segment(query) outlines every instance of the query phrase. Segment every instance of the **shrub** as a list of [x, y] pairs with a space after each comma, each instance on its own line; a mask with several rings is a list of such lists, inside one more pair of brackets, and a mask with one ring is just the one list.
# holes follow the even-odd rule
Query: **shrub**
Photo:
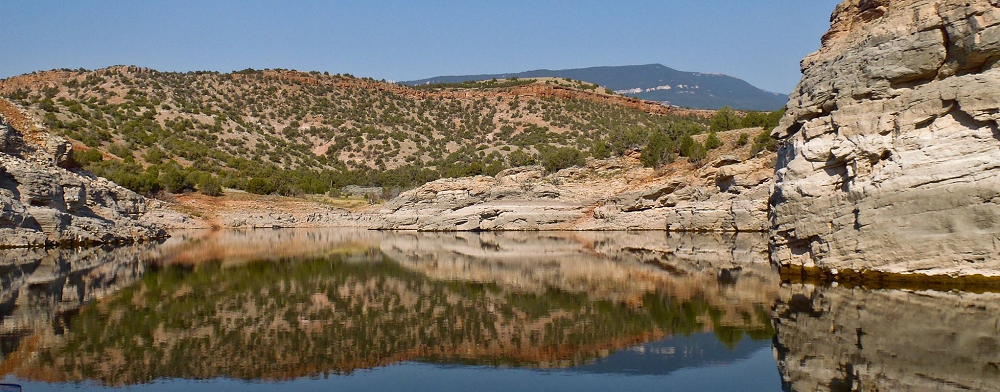
[[717, 136], [716, 132], [712, 131], [708, 135], [704, 145], [706, 149], [711, 150], [722, 146], [722, 142]]
[[742, 120], [731, 108], [727, 106], [718, 110], [711, 120], [710, 125], [710, 131], [715, 132], [721, 132], [739, 128], [741, 124]]
[[145, 154], [144, 153], [143, 159], [147, 162], [154, 165], [162, 163], [165, 157], [164, 152], [159, 148], [154, 146], [149, 148]]
[[163, 188], [172, 193], [180, 193], [185, 191], [191, 189], [193, 185], [186, 175], [182, 170], [172, 166], [167, 166], [160, 174], [159, 178], [160, 182], [163, 186]]
[[683, 156], [688, 158], [690, 162], [695, 163], [699, 162], [707, 156], [705, 147], [700, 143], [695, 140], [689, 135], [685, 135], [681, 140], [680, 149], [680, 154]]
[[591, 150], [591, 155], [595, 158], [600, 159], [604, 159], [609, 158], [611, 154], [610, 149], [607, 143], [603, 141], [597, 141], [593, 146]]
[[652, 133], [647, 144], [641, 154], [641, 160], [644, 166], [649, 167], [657, 167], [662, 165], [671, 161], [671, 155], [674, 149], [673, 141], [667, 137], [661, 132], [656, 131]]
[[751, 155], [756, 155], [762, 151], [766, 150], [771, 151], [777, 151], [778, 147], [778, 141], [770, 137], [770, 131], [764, 128], [759, 134], [754, 137], [754, 141], [751, 150]]
[[98, 162], [103, 160], [103, 157], [99, 150], [93, 149], [89, 149], [81, 151], [76, 149], [73, 149], [71, 159], [77, 166], [82, 167], [90, 165], [91, 163]]
[[698, 163], [705, 159], [707, 155], [707, 151], [706, 151], [705, 147], [700, 144], [696, 144], [689, 152], [688, 158], [690, 162], [694, 163]]
[[741, 120], [741, 127], [745, 128], [760, 127], [770, 131], [777, 126], [781, 118], [785, 113], [786, 109], [783, 109], [771, 112], [750, 112]]
[[519, 149], [510, 153], [507, 158], [510, 167], [518, 167], [534, 165], [536, 162], [534, 157], [527, 153]]
[[570, 147], [563, 147], [556, 149], [550, 149], [545, 152], [542, 157], [542, 163], [548, 172], [555, 172], [567, 168], [575, 166], [581, 166], [585, 164], [585, 161], [582, 153], [577, 149]]
[[737, 139], [736, 145], [740, 147], [745, 146], [749, 141], [749, 135], [745, 132], [740, 134], [738, 140]]
[[265, 195], [274, 193], [277, 189], [273, 182], [266, 178], [255, 177], [250, 179], [247, 183], [246, 187], [246, 191], [250, 193], [257, 194]]
[[204, 194], [210, 196], [218, 196], [222, 195], [222, 189], [220, 181], [213, 176], [209, 174], [205, 173], [201, 177], [198, 182], [197, 186], [199, 191]]

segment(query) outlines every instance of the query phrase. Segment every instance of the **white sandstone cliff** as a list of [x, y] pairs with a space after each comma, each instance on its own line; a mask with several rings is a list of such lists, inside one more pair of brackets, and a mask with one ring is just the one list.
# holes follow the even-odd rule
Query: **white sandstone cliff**
[[772, 261], [784, 266], [828, 269], [873, 270], [896, 273], [1000, 275], [1000, 93], [1000, 5], [994, 0], [847, 0], [833, 14], [831, 31], [824, 36], [821, 49], [802, 60], [803, 79], [790, 98], [787, 114], [771, 135], [785, 141], [779, 153], [771, 202]]

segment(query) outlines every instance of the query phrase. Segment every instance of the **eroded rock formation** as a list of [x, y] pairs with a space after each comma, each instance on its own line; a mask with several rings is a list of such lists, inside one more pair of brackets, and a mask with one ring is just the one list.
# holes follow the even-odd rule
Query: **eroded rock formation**
[[[685, 161], [675, 162], [661, 171], [643, 168], [635, 156], [592, 162], [585, 168], [570, 168], [548, 175], [541, 166], [509, 169], [493, 177], [482, 176], [439, 180], [407, 192], [385, 204], [374, 224], [374, 228], [436, 231], [495, 230], [626, 230], [641, 229], [683, 231], [763, 231], [767, 229], [767, 202], [774, 155], [765, 153], [751, 158], [747, 147], [730, 155], [715, 154], [707, 164], [693, 165]], [[719, 136], [733, 144], [738, 134], [745, 131], [730, 131]]]
[[781, 265], [858, 270], [870, 269], [895, 273], [1000, 275], [1000, 92], [1000, 5], [996, 1], [920, 0], [848, 0], [833, 12], [831, 31], [823, 37], [822, 48], [802, 61], [803, 79], [790, 98], [787, 115], [771, 135], [784, 140], [776, 170], [771, 213], [773, 260]]
[[781, 298], [775, 308], [775, 353], [786, 390], [797, 391], [993, 391], [1000, 383], [1000, 327], [996, 318], [1000, 311], [1000, 295], [993, 293], [974, 293], [898, 290], [870, 290], [840, 287], [822, 287], [795, 284], [782, 286]]
[[46, 132], [6, 100], [0, 99], [0, 204], [3, 210], [0, 214], [0, 247], [22, 247], [61, 244], [104, 243], [143, 240], [164, 236], [165, 232], [157, 227], [139, 222], [138, 217], [146, 211], [146, 199], [105, 179], [66, 169], [71, 166], [70, 157], [71, 145], [67, 141]]

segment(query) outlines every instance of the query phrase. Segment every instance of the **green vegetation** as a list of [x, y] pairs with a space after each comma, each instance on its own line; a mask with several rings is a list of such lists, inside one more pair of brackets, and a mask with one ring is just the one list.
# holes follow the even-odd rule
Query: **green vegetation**
[[750, 112], [746, 114], [741, 121], [741, 128], [746, 128], [759, 127], [763, 128], [769, 132], [779, 125], [780, 119], [784, 116], [786, 109], [783, 108], [773, 112]]
[[197, 183], [197, 187], [199, 191], [206, 195], [211, 196], [219, 196], [222, 194], [222, 190], [221, 183], [213, 176], [206, 173], [202, 173]]
[[770, 137], [770, 129], [764, 129], [754, 137], [753, 144], [751, 147], [751, 154], [755, 155], [763, 151], [777, 151], [778, 147], [778, 141]]
[[717, 111], [711, 120], [710, 125], [710, 131], [721, 132], [737, 129], [758, 127], [763, 128], [769, 131], [777, 126], [781, 118], [785, 113], [785, 109], [771, 112], [747, 112], [742, 118], [732, 109], [728, 107], [724, 107]]
[[597, 140], [591, 149], [591, 153], [594, 158], [599, 159], [605, 159], [611, 156], [611, 152], [610, 148], [607, 143], [601, 140]]
[[721, 147], [723, 143], [718, 137], [715, 131], [710, 131], [707, 137], [705, 142], [704, 147], [709, 150], [715, 149]]
[[707, 151], [704, 145], [699, 142], [689, 135], [686, 135], [681, 138], [679, 148], [680, 155], [688, 158], [691, 162], [696, 163], [701, 162], [707, 155]]
[[[439, 178], [495, 174], [506, 168], [543, 163], [550, 171], [582, 164], [587, 157], [607, 158], [645, 149], [652, 135], [657, 135], [656, 158], [646, 159], [654, 166], [669, 162], [672, 156], [685, 156], [697, 162], [715, 143], [710, 140], [704, 146], [681, 142], [683, 137], [708, 132], [710, 121], [695, 117], [651, 114], [610, 103], [579, 99], [517, 96], [510, 88], [535, 82], [529, 79], [475, 82], [453, 86], [421, 86], [430, 92], [350, 76], [273, 70], [245, 70], [229, 74], [210, 72], [169, 73], [118, 67], [95, 71], [75, 70], [59, 85], [9, 92], [5, 96], [40, 113], [43, 121], [55, 133], [81, 142], [88, 147], [73, 154], [77, 165], [140, 193], [200, 191], [218, 195], [223, 187], [263, 194], [324, 194], [348, 185], [375, 186], [397, 190], [413, 187]], [[749, 113], [740, 124], [776, 122], [780, 114]], [[739, 119], [731, 110], [712, 123], [727, 129]], [[597, 88], [580, 82], [578, 89]]]
[[563, 147], [556, 149], [548, 149], [544, 151], [541, 158], [542, 164], [548, 172], [555, 172], [567, 168], [575, 166], [583, 166], [585, 162], [583, 154], [577, 149], [569, 147]]
[[710, 131], [715, 132], [722, 132], [735, 129], [742, 127], [742, 120], [733, 109], [727, 106], [718, 110], [711, 120], [710, 125]]
[[746, 145], [749, 141], [749, 136], [747, 133], [743, 132], [742, 134], [741, 132], [736, 143], [737, 146], [741, 147]]
[[514, 87], [535, 83], [537, 79], [521, 79], [514, 77], [515, 78], [501, 80], [495, 79], [483, 81], [468, 81], [457, 83], [437, 83], [412, 86], [417, 89], [428, 90], [435, 90], [455, 88], [467, 88], [490, 89], [494, 89]]
[[641, 160], [645, 167], [658, 167], [672, 161], [672, 155], [675, 149], [674, 141], [662, 132], [653, 132], [642, 152]]
[[[95, 71], [72, 70], [67, 80], [56, 87], [14, 91], [6, 96], [42, 112], [45, 124], [54, 132], [87, 145], [74, 155], [79, 166], [141, 193], [198, 190], [215, 195], [223, 186], [255, 193], [274, 193], [286, 195], [323, 194], [347, 185], [380, 186], [389, 189], [405, 189], [440, 178], [497, 173], [506, 168], [547, 162], [553, 170], [582, 163], [587, 156], [607, 157], [641, 149], [650, 130], [683, 129], [693, 133], [703, 133], [707, 125], [698, 118], [655, 115], [608, 103], [570, 99], [521, 97], [505, 90], [534, 80], [485, 81], [457, 87], [436, 86], [434, 95], [424, 96], [412, 89], [349, 76], [283, 71], [244, 70], [227, 75], [213, 72], [167, 73], [118, 67]], [[101, 159], [100, 150], [113, 156]]]

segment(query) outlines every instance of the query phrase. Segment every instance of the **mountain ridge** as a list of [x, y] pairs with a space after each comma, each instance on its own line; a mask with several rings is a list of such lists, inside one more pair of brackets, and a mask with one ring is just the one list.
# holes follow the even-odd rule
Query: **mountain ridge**
[[603, 66], [563, 69], [540, 69], [509, 73], [441, 76], [402, 82], [400, 83], [412, 86], [445, 83], [456, 83], [497, 79], [554, 77], [574, 79], [596, 84], [628, 96], [677, 106], [704, 109], [718, 109], [725, 106], [746, 110], [777, 110], [784, 106], [788, 99], [787, 95], [768, 91], [758, 88], [741, 79], [724, 74], [680, 71], [660, 64], [644, 64], [642, 65]]

